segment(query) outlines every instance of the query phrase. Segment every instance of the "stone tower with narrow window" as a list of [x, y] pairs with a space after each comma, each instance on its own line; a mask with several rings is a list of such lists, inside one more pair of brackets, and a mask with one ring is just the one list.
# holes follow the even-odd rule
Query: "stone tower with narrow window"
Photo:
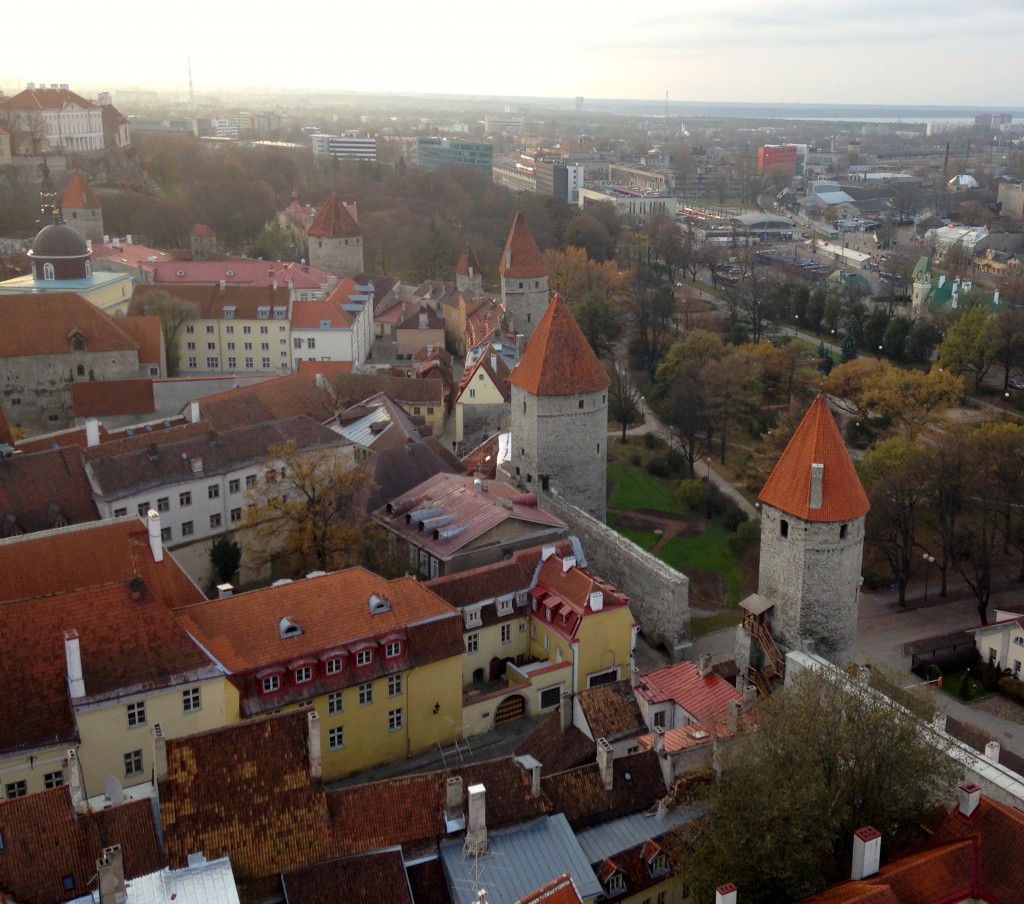
[[101, 205], [99, 200], [80, 171], [75, 171], [63, 197], [61, 205], [65, 224], [69, 226], [84, 238], [98, 244], [104, 240], [104, 225]]
[[511, 389], [511, 477], [526, 490], [554, 491], [571, 504], [604, 522], [606, 511], [608, 388], [611, 382], [562, 298], [556, 293], [540, 320], [521, 360], [508, 378]]
[[505, 310], [505, 320], [509, 331], [518, 334], [524, 343], [530, 341], [549, 303], [549, 273], [541, 253], [521, 213], [517, 212], [508, 236], [499, 267], [501, 291], [501, 300]]
[[342, 202], [333, 192], [317, 213], [307, 232], [310, 266], [340, 276], [352, 277], [364, 273], [364, 264], [362, 234], [355, 217], [355, 205]]
[[[758, 593], [740, 604], [748, 614], [747, 625], [760, 620], [782, 652], [797, 650], [817, 653], [839, 663], [852, 657], [856, 635], [865, 523], [869, 502], [824, 396], [819, 396], [811, 405], [761, 491], [761, 542]], [[751, 632], [740, 626], [737, 642], [737, 665], [743, 670], [751, 661], [756, 665], [762, 653], [750, 642]]]

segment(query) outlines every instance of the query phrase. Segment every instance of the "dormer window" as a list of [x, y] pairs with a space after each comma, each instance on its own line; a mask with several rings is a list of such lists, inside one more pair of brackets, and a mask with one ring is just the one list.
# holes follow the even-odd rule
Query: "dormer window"
[[385, 651], [385, 658], [393, 658], [399, 656], [401, 653], [401, 641], [393, 641], [386, 644]]
[[268, 694], [276, 692], [280, 689], [280, 674], [273, 674], [267, 676], [262, 679], [262, 694]]
[[367, 648], [357, 652], [356, 655], [355, 663], [357, 667], [364, 667], [369, 665], [372, 663], [373, 655], [372, 649]]
[[55, 280], [55, 274], [54, 267], [52, 263], [44, 263], [43, 268], [43, 280]]
[[72, 351], [77, 352], [86, 352], [86, 344], [85, 337], [80, 334], [74, 334], [71, 340]]
[[328, 659], [325, 664], [325, 673], [328, 675], [332, 675], [340, 673], [342, 671], [343, 663], [342, 657], [339, 656]]
[[279, 632], [281, 639], [296, 636], [302, 634], [302, 628], [290, 618], [286, 616], [279, 621]]
[[474, 609], [467, 609], [464, 613], [464, 626], [467, 627], [479, 626], [481, 623], [481, 612], [479, 608]]
[[512, 600], [500, 600], [497, 607], [499, 615], [506, 615], [512, 612]]
[[382, 614], [391, 610], [391, 606], [389, 601], [386, 597], [372, 592], [368, 599], [369, 614], [374, 615]]
[[293, 674], [293, 680], [296, 685], [308, 682], [312, 680], [312, 667], [309, 665], [303, 665], [294, 669]]
[[651, 877], [658, 877], [664, 875], [669, 871], [669, 867], [666, 855], [662, 852], [658, 852], [648, 863], [648, 867]]
[[609, 897], [615, 895], [623, 893], [625, 889], [624, 875], [620, 872], [615, 872], [610, 875], [605, 883], [606, 893]]

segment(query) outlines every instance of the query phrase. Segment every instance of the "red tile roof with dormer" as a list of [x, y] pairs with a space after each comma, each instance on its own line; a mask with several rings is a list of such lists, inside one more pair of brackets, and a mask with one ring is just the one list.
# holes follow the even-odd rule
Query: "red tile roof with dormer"
[[549, 272], [539, 249], [531, 233], [521, 212], [516, 212], [502, 255], [499, 270], [501, 276], [507, 278], [535, 278], [547, 276]]
[[528, 342], [520, 362], [509, 377], [509, 383], [533, 395], [558, 396], [599, 392], [609, 386], [611, 382], [561, 296], [556, 293], [552, 298], [532, 337]]
[[[613, 587], [577, 564], [574, 556], [562, 555], [556, 552], [542, 561], [535, 585], [529, 592], [533, 612], [539, 614], [550, 609], [551, 618], [547, 620], [548, 626], [570, 641], [574, 641], [583, 620], [604, 611], [625, 608], [628, 604], [628, 598]], [[591, 593], [602, 593], [601, 606], [596, 611], [591, 600]]]
[[156, 262], [140, 264], [147, 270], [152, 270], [154, 282], [164, 284], [159, 287], [171, 293], [166, 284], [215, 283], [270, 286], [275, 281], [279, 288], [312, 289], [320, 289], [331, 284], [335, 277], [323, 270], [291, 262], [271, 262], [228, 258], [212, 261], [178, 261], [162, 258]]
[[49, 88], [28, 88], [11, 97], [7, 103], [8, 109], [15, 110], [38, 111], [43, 110], [62, 110], [69, 106], [84, 109], [96, 108], [96, 104], [67, 89]]
[[[336, 287], [327, 298], [320, 300], [307, 300], [295, 301], [292, 306], [291, 319], [291, 329], [351, 329], [357, 315], [345, 310], [343, 305], [350, 304], [349, 297], [356, 293], [356, 283], [350, 279], [341, 279]], [[326, 322], [330, 326], [322, 326]]]
[[475, 253], [468, 241], [464, 245], [462, 252], [456, 266], [456, 273], [462, 275], [467, 275], [482, 276], [483, 272]]
[[[68, 786], [0, 802], [0, 835], [3, 839], [1, 885], [16, 901], [37, 904], [56, 904], [75, 896], [90, 894], [95, 888], [96, 861], [106, 846], [121, 845], [125, 877], [130, 880], [162, 869], [163, 860], [154, 820], [154, 808], [148, 799], [130, 801], [81, 814], [75, 813]], [[64, 883], [66, 875], [72, 877], [73, 886], [69, 890]]]
[[[806, 521], [827, 523], [851, 521], [863, 517], [871, 507], [824, 396], [819, 395], [811, 405], [765, 484], [758, 498], [763, 503]], [[823, 464], [821, 506], [811, 509], [810, 502], [812, 464]]]
[[77, 330], [84, 336], [87, 352], [138, 351], [138, 343], [120, 328], [120, 318], [115, 320], [77, 293], [60, 292], [37, 295], [12, 295], [0, 297], [0, 316], [5, 327], [0, 333], [0, 358], [16, 358], [34, 356], [62, 356], [70, 354], [70, 336]]
[[99, 200], [80, 171], [76, 171], [73, 175], [63, 197], [61, 205], [62, 209], [69, 210], [97, 209], [101, 207]]
[[577, 891], [571, 876], [566, 873], [546, 884], [536, 891], [520, 899], [516, 904], [582, 904], [582, 899]]
[[361, 236], [361, 231], [348, 206], [340, 200], [336, 194], [332, 193], [326, 200], [318, 212], [307, 233], [311, 237], [334, 238], [353, 238]]

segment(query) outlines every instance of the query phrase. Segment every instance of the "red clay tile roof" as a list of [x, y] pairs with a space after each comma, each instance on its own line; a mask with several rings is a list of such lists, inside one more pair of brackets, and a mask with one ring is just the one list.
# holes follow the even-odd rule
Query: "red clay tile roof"
[[293, 904], [380, 904], [414, 904], [401, 850], [392, 850], [365, 854], [328, 861], [285, 873], [282, 877], [287, 901]]
[[233, 319], [257, 319], [259, 307], [290, 309], [288, 288], [281, 283], [276, 289], [269, 286], [242, 285], [230, 284], [221, 289], [217, 283], [208, 283], [188, 283], [169, 286], [162, 284], [149, 284], [137, 286], [129, 306], [129, 320], [143, 314], [154, 316], [153, 296], [160, 300], [165, 296], [194, 304], [196, 316], [202, 319], [224, 319], [224, 307], [231, 306], [235, 308]]
[[604, 738], [610, 741], [637, 735], [647, 730], [629, 680], [624, 680], [579, 691], [576, 697], [593, 738]]
[[126, 415], [143, 415], [152, 414], [155, 410], [152, 379], [136, 379], [134, 380], [76, 381], [71, 384], [72, 411], [75, 418]]
[[[359, 566], [331, 574], [203, 603], [178, 612], [181, 623], [230, 671], [239, 672], [299, 656], [316, 654], [336, 646], [409, 628], [419, 623], [446, 619], [458, 625], [456, 636], [461, 644], [461, 622], [456, 611], [446, 602], [411, 577], [386, 580]], [[281, 639], [278, 622], [286, 616], [302, 627], [302, 634]], [[369, 601], [374, 594], [390, 601], [391, 610], [371, 615]], [[450, 655], [444, 646], [435, 652]], [[430, 661], [430, 650], [424, 651]]]
[[527, 344], [521, 360], [510, 376], [509, 383], [533, 395], [556, 396], [598, 392], [608, 387], [611, 382], [561, 296], [556, 293], [552, 298], [532, 337]]
[[307, 233], [309, 237], [349, 238], [361, 236], [361, 230], [346, 206], [334, 192], [326, 200], [318, 212]]
[[182, 252], [162, 250], [135, 243], [130, 245], [116, 238], [108, 242], [93, 242], [92, 249], [93, 270], [98, 269], [97, 263], [106, 260], [135, 267], [142, 267], [146, 269], [153, 269], [158, 262], [173, 262], [178, 260]]
[[314, 374], [290, 374], [247, 386], [236, 388], [202, 398], [199, 402], [201, 420], [219, 431], [223, 431], [246, 424], [267, 422], [303, 413], [322, 424], [335, 414], [334, 402], [329, 392], [317, 387]]
[[351, 329], [356, 315], [344, 309], [343, 304], [349, 304], [348, 296], [355, 293], [356, 285], [353, 280], [343, 279], [326, 299], [318, 300], [295, 301], [292, 305], [291, 316], [291, 329], [320, 329], [324, 321], [331, 323], [326, 329]]
[[641, 677], [637, 690], [638, 694], [653, 703], [672, 701], [687, 711], [699, 722], [724, 719], [729, 701], [742, 701], [742, 695], [731, 684], [712, 672], [702, 678], [698, 666], [691, 662], [683, 662], [656, 670]]
[[135, 340], [139, 346], [139, 365], [164, 365], [161, 350], [163, 345], [161, 321], [159, 316], [151, 316], [142, 315], [129, 317], [119, 318], [118, 325], [127, 335]]
[[327, 362], [308, 360], [299, 360], [297, 373], [307, 376], [313, 376], [321, 374], [329, 378], [341, 374], [351, 374], [353, 367], [353, 361], [331, 361]]
[[520, 899], [516, 904], [582, 904], [582, 900], [577, 891], [570, 875], [566, 873], [547, 883], [536, 891]]
[[13, 456], [0, 462], [0, 536], [11, 536], [18, 533], [29, 533], [56, 528], [62, 523], [73, 524], [95, 521], [99, 518], [81, 456], [76, 448], [65, 448]]
[[542, 562], [535, 585], [529, 593], [533, 605], [551, 611], [550, 627], [569, 639], [574, 640], [583, 618], [592, 617], [595, 613], [590, 598], [592, 593], [600, 592], [603, 596], [601, 603], [602, 611], [626, 606], [629, 599], [587, 569], [568, 562], [566, 556], [557, 553]]
[[233, 726], [166, 741], [167, 775], [157, 783], [166, 854], [171, 869], [186, 866], [189, 853], [202, 852], [208, 860], [229, 856], [239, 889], [253, 893], [280, 894], [280, 874], [326, 858], [332, 854], [325, 795], [319, 782], [311, 780], [306, 711], [298, 711], [276, 716], [249, 719]]
[[510, 373], [508, 366], [500, 354], [482, 354], [473, 366], [464, 369], [459, 385], [457, 397], [461, 397], [464, 390], [468, 388], [478, 371], [482, 371], [500, 392], [505, 403], [510, 401], [510, 390], [508, 380]]
[[469, 276], [472, 269], [472, 274], [482, 276], [483, 272], [475, 253], [467, 240], [464, 245], [462, 252], [456, 266], [455, 273]]
[[196, 224], [190, 232], [190, 237], [198, 237], [205, 238], [216, 237], [216, 234], [212, 228], [204, 224]]
[[70, 337], [75, 330], [80, 331], [85, 339], [87, 353], [138, 350], [138, 343], [121, 329], [116, 321], [80, 295], [69, 291], [49, 294], [14, 295], [0, 296], [0, 316], [5, 327], [0, 333], [0, 358], [13, 358], [70, 354]]
[[564, 733], [561, 729], [561, 712], [554, 712], [542, 721], [533, 732], [525, 738], [515, 750], [517, 756], [530, 755], [540, 762], [544, 774], [563, 772], [596, 761], [596, 743], [587, 736], [573, 724]]
[[157, 262], [141, 264], [145, 269], [152, 270], [154, 282], [161, 285], [166, 290], [169, 283], [179, 286], [194, 283], [219, 284], [222, 280], [228, 285], [256, 285], [269, 287], [275, 280], [280, 288], [287, 288], [290, 280], [294, 289], [321, 289], [330, 283], [333, 276], [325, 271], [296, 263], [260, 261], [235, 258], [204, 261], [161, 260]]
[[80, 171], [76, 171], [72, 176], [60, 206], [65, 210], [72, 209], [96, 209], [102, 207], [99, 200]]
[[535, 278], [547, 276], [549, 272], [539, 249], [531, 233], [521, 212], [516, 212], [502, 255], [499, 271], [503, 278]]
[[[765, 484], [758, 498], [763, 503], [806, 521], [819, 522], [841, 522], [855, 520], [865, 515], [871, 507], [824, 396], [819, 395], [811, 405]], [[812, 510], [810, 496], [812, 464], [823, 464], [821, 506]]]
[[70, 104], [84, 109], [96, 108], [96, 104], [67, 89], [45, 88], [39, 87], [26, 89], [11, 97], [7, 104], [10, 110], [61, 110]]
[[[53, 904], [86, 894], [95, 889], [95, 861], [101, 856], [103, 847], [121, 845], [126, 879], [160, 870], [163, 862], [155, 827], [153, 809], [148, 799], [128, 802], [85, 814], [76, 814], [71, 803], [69, 787], [64, 786], [0, 803], [0, 832], [4, 845], [0, 870], [0, 887], [12, 894], [15, 901], [37, 904]], [[65, 890], [64, 876], [72, 876], [73, 888]]]
[[415, 904], [451, 904], [451, 899], [447, 884], [443, 865], [439, 857], [434, 857], [408, 865], [406, 871]]

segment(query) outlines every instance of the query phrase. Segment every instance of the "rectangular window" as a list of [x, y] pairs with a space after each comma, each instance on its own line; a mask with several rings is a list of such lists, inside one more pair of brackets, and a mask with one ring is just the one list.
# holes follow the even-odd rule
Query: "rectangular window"
[[186, 507], [192, 505], [192, 499], [190, 490], [179, 494], [179, 505], [182, 507]]
[[252, 330], [251, 326], [245, 325], [247, 326], [243, 326], [243, 333], [246, 334], [251, 334], [251, 330]]
[[220, 494], [220, 489], [219, 484], [212, 484], [208, 486], [208, 499], [214, 499], [219, 498]]
[[173, 533], [172, 528], [168, 526], [161, 529], [161, 540], [164, 542], [171, 542], [173, 538]]
[[239, 523], [242, 519], [242, 509], [239, 507], [230, 510], [230, 519], [231, 523]]
[[250, 369], [254, 368], [254, 359], [250, 357], [245, 357], [245, 368]]
[[245, 485], [247, 489], [255, 487], [257, 479], [256, 475], [247, 475], [245, 478]]
[[402, 692], [402, 675], [393, 675], [388, 677], [388, 693], [389, 697], [393, 697], [400, 696]]
[[195, 329], [194, 325], [187, 325], [186, 328], [186, 333], [189, 334], [193, 334], [195, 333]]
[[269, 343], [267, 342], [262, 342], [261, 345], [261, 351], [269, 351]]
[[201, 692], [199, 687], [184, 689], [182, 693], [183, 712], [188, 713], [197, 711], [201, 709]]
[[234, 351], [236, 348], [235, 342], [232, 341], [227, 343], [227, 350], [230, 351]]
[[186, 343], [188, 351], [192, 351], [196, 350], [196, 341], [189, 341]]
[[262, 689], [264, 694], [275, 692], [280, 689], [280, 676], [275, 674], [265, 677], [262, 682]]
[[270, 329], [266, 326], [260, 326], [260, 333], [263, 334], [268, 334], [269, 330]]
[[194, 533], [194, 523], [191, 521], [187, 521], [182, 523], [181, 528], [181, 532], [182, 536], [192, 536]]
[[479, 633], [474, 633], [466, 635], [466, 649], [467, 653], [476, 653], [479, 649]]
[[557, 705], [560, 701], [561, 697], [561, 685], [555, 686], [543, 689], [540, 693], [540, 706], [542, 709]]
[[389, 731], [395, 731], [400, 730], [403, 726], [403, 712], [402, 708], [396, 708], [388, 712], [388, 725]]
[[188, 367], [193, 369], [197, 368], [197, 358], [189, 356], [188, 361]]
[[25, 779], [5, 784], [5, 795], [8, 800], [27, 795], [27, 783]]
[[215, 351], [217, 347], [216, 343], [210, 342], [207, 345], [208, 352], [209, 351]]
[[315, 341], [316, 341], [314, 337], [310, 337], [308, 341], [308, 346], [306, 346], [310, 349], [315, 349]]
[[476, 396], [476, 390], [472, 387], [469, 391], [469, 397], [471, 398], [475, 398]]
[[127, 720], [129, 728], [142, 726], [146, 724], [145, 701], [140, 701], [127, 704]]
[[307, 665], [299, 667], [294, 670], [294, 680], [296, 684], [308, 682], [312, 679], [312, 667]]
[[227, 325], [225, 328], [225, 332], [228, 334], [233, 334], [234, 332], [234, 326], [232, 325]]
[[512, 625], [508, 623], [501, 625], [501, 643], [506, 644], [510, 643], [512, 639]]
[[261, 359], [261, 367], [265, 369], [271, 366], [270, 357], [265, 357]]
[[206, 325], [205, 329], [206, 333], [207, 334], [211, 334], [211, 336], [214, 332], [214, 326], [212, 325]]
[[361, 706], [372, 704], [373, 700], [373, 683], [365, 683], [358, 686], [358, 701]]
[[666, 711], [656, 711], [653, 715], [653, 726], [664, 728], [666, 727]]
[[240, 492], [241, 482], [239, 478], [229, 480], [229, 493], [236, 494]]
[[386, 658], [393, 658], [399, 656], [401, 651], [401, 643], [397, 641], [386, 644], [385, 653]]
[[337, 714], [343, 712], [343, 692], [339, 691], [337, 692], [333, 692], [328, 695], [328, 714], [331, 715]]
[[331, 675], [339, 673], [341, 671], [342, 661], [340, 657], [336, 657], [327, 661], [325, 670], [327, 675]]
[[140, 517], [146, 518], [151, 507], [149, 500], [138, 504], [137, 510]]
[[297, 337], [293, 339], [293, 344], [295, 349], [303, 349], [303, 340]]
[[210, 516], [210, 529], [219, 529], [222, 525], [222, 515], [219, 513], [215, 513]]
[[356, 658], [356, 665], [357, 667], [369, 665], [372, 661], [372, 650], [368, 649], [357, 651]]
[[64, 775], [62, 771], [57, 771], [44, 774], [44, 789], [50, 789], [64, 786]]
[[141, 774], [143, 770], [143, 751], [140, 749], [123, 754], [125, 770], [125, 775], [129, 777], [136, 775]]
[[219, 368], [219, 359], [216, 357], [207, 357], [206, 362], [206, 367], [209, 369], [214, 370]]
[[119, 517], [127, 515], [127, 507], [121, 507], [114, 510], [114, 517]]
[[230, 370], [235, 370], [237, 366], [237, 359], [234, 357], [228, 357], [227, 361], [227, 365]]
[[157, 505], [157, 512], [168, 512], [170, 508], [169, 503], [169, 497], [162, 497], [158, 498]]
[[329, 749], [334, 750], [341, 749], [344, 745], [344, 730], [343, 726], [337, 726], [329, 729]]

